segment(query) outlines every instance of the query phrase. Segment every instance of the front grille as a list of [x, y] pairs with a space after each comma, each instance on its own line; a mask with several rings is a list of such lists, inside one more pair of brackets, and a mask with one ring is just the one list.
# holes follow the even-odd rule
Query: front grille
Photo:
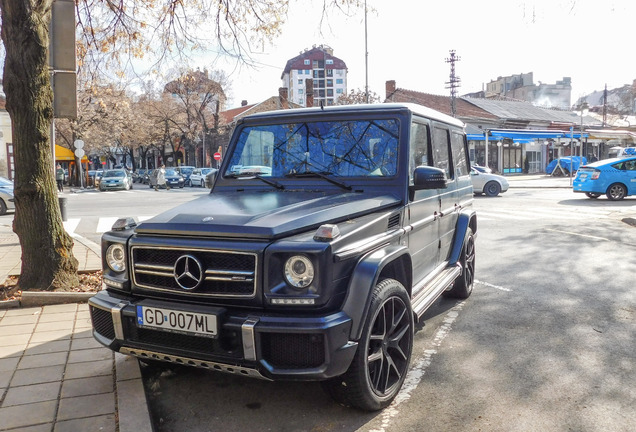
[[134, 342], [155, 346], [162, 350], [172, 350], [185, 351], [191, 353], [196, 353], [236, 358], [242, 358], [242, 345], [240, 337], [237, 333], [231, 331], [221, 335], [218, 339], [196, 336], [137, 327], [134, 319], [129, 318], [127, 324], [127, 339]]
[[315, 368], [321, 366], [325, 361], [324, 335], [320, 334], [300, 334], [278, 333], [262, 333], [261, 338], [263, 357], [269, 364], [276, 368], [285, 369], [300, 369]]
[[[181, 249], [133, 247], [132, 252], [134, 281], [137, 286], [154, 290], [171, 291], [196, 296], [246, 298], [254, 297], [256, 289], [256, 254], [200, 249]], [[200, 262], [203, 273], [203, 281], [194, 289], [188, 290], [179, 285], [175, 276], [175, 264], [185, 254], [193, 257]]]
[[109, 339], [115, 339], [115, 333], [112, 315], [110, 311], [107, 311], [90, 305], [90, 313], [93, 327], [99, 334]]

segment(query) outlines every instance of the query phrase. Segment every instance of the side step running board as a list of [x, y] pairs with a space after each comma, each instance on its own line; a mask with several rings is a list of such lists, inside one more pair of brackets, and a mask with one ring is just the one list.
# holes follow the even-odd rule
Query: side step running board
[[456, 265], [448, 268], [444, 270], [433, 280], [425, 287], [419, 290], [420, 294], [412, 300], [412, 309], [419, 321], [421, 317], [432, 304], [445, 290], [449, 288], [456, 278], [460, 276], [462, 271], [461, 265], [459, 263]]

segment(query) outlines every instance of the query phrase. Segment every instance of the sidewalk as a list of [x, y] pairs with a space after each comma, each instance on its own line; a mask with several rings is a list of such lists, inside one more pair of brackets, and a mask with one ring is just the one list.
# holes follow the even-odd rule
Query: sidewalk
[[[137, 359], [115, 353], [99, 344], [92, 336], [90, 314], [86, 302], [43, 306], [0, 308], [0, 431], [59, 432], [63, 431], [150, 432], [152, 428]], [[8, 276], [20, 273], [21, 251], [18, 238], [9, 226], [0, 224], [0, 282]], [[81, 237], [74, 237], [74, 255], [79, 261], [79, 270], [86, 271], [101, 269], [100, 247]]]
[[[510, 188], [572, 188], [570, 177], [555, 177], [542, 173], [540, 174], [509, 175], [505, 176], [509, 183]], [[575, 179], [572, 176], [572, 181]]]

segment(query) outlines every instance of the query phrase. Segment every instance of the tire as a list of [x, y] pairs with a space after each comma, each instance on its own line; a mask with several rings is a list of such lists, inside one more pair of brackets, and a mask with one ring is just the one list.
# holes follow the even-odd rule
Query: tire
[[0, 215], [5, 215], [7, 212], [7, 206], [4, 201], [5, 200], [0, 199]]
[[348, 370], [341, 376], [322, 382], [322, 386], [329, 395], [340, 404], [368, 411], [374, 411], [382, 409], [389, 405], [401, 389], [408, 370], [413, 344], [414, 319], [409, 297], [402, 283], [392, 279], [384, 279], [377, 284], [372, 294], [371, 303], [364, 325], [357, 351]]
[[445, 292], [444, 291], [444, 296], [453, 298], [466, 299], [471, 295], [473, 289], [475, 277], [475, 243], [474, 234], [470, 226], [467, 230], [462, 247], [459, 261], [462, 268], [462, 273], [454, 282], [451, 289]]
[[596, 199], [596, 198], [600, 197], [601, 194], [600, 193], [596, 193], [586, 192], [585, 194], [588, 198], [592, 199]]
[[489, 181], [491, 182], [486, 183], [483, 190], [486, 195], [490, 197], [494, 197], [498, 195], [501, 191], [501, 187], [500, 184], [494, 181]]
[[624, 185], [619, 183], [614, 183], [608, 187], [607, 192], [606, 190], [606, 195], [609, 200], [616, 201], [621, 200], [627, 195], [627, 191]]

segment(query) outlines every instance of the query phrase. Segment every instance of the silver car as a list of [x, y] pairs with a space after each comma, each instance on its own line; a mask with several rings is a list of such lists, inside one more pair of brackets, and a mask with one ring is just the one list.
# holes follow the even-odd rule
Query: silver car
[[3, 177], [0, 177], [0, 215], [6, 214], [8, 210], [15, 210], [14, 197], [13, 187], [14, 188], [13, 182]]
[[132, 175], [125, 169], [112, 169], [105, 171], [100, 181], [99, 186], [100, 191], [121, 189], [126, 190], [132, 189], [133, 185]]
[[509, 187], [509, 183], [505, 177], [491, 173], [481, 172], [471, 167], [471, 177], [474, 194], [479, 195], [484, 194], [490, 197], [496, 196], [507, 191]]

